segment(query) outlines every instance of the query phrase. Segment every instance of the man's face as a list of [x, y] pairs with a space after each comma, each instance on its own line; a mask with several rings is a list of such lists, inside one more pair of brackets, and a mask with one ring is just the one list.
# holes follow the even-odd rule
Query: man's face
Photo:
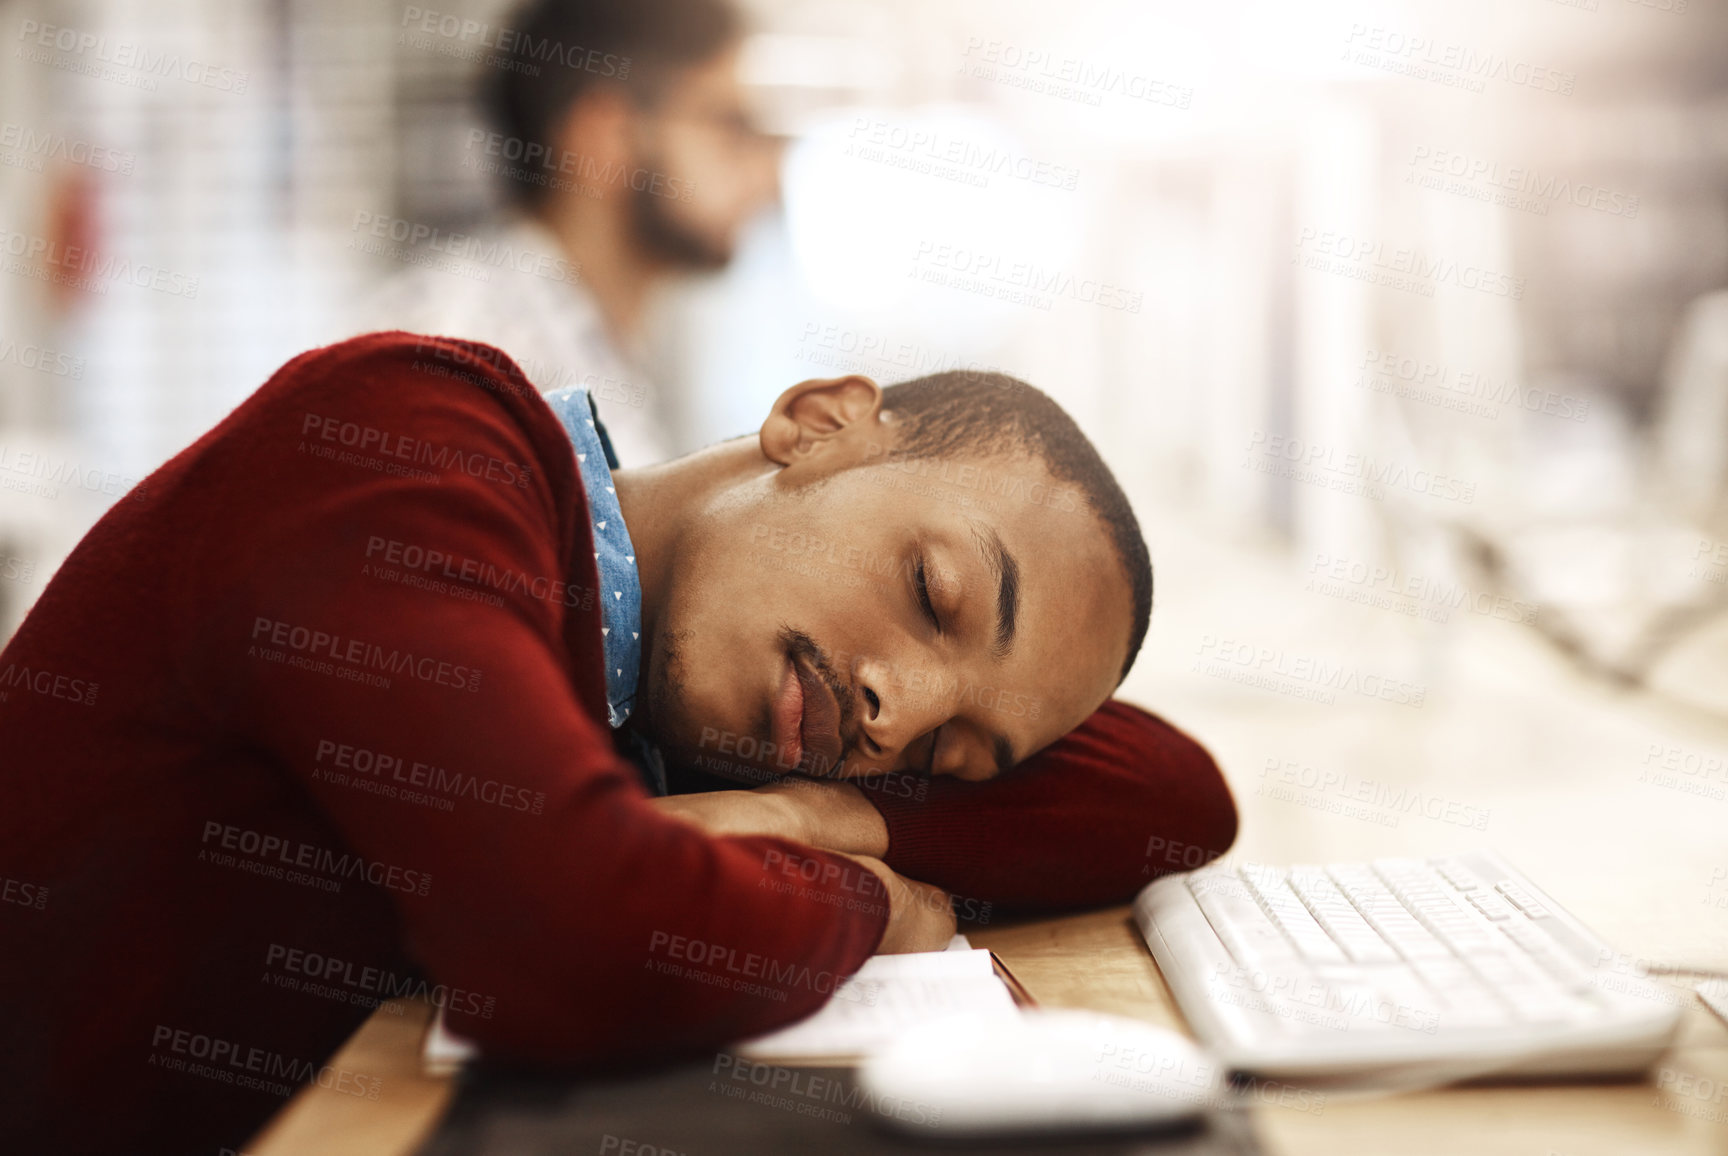
[[655, 105], [637, 114], [632, 138], [636, 154], [635, 169], [651, 174], [631, 189], [631, 221], [639, 244], [653, 256], [683, 269], [718, 269], [730, 261], [742, 227], [777, 195], [779, 145], [754, 129], [737, 76], [738, 50], [735, 45], [709, 62], [684, 71]]
[[644, 726], [677, 762], [736, 778], [759, 780], [794, 770], [825, 777], [855, 777], [890, 770], [986, 779], [1071, 731], [1110, 695], [1125, 657], [1131, 609], [1128, 585], [1102, 526], [1073, 487], [1053, 480], [1041, 463], [1021, 455], [907, 462], [887, 454], [895, 435], [890, 424], [859, 423], [834, 435], [819, 451], [717, 496], [700, 514], [646, 648]]

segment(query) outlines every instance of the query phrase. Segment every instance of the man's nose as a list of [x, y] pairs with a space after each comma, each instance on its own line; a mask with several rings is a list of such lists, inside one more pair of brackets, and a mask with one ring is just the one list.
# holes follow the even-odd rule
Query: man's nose
[[758, 207], [773, 204], [779, 201], [782, 193], [781, 182], [781, 163], [784, 141], [774, 137], [773, 143], [763, 149], [757, 160], [757, 172], [755, 186], [755, 202]]
[[857, 714], [860, 725], [860, 752], [872, 760], [890, 762], [907, 753], [920, 737], [933, 732], [944, 720], [946, 712], [945, 696], [941, 693], [946, 681], [929, 671], [916, 674], [896, 670], [892, 664], [877, 659], [857, 663], [855, 679], [858, 690]]

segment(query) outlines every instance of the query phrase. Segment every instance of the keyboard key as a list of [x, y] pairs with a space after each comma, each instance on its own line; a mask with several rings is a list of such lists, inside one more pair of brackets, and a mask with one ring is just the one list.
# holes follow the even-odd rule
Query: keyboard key
[[1360, 963], [1396, 963], [1400, 957], [1364, 919], [1323, 870], [1315, 868], [1292, 869], [1289, 879], [1289, 886], [1301, 899], [1317, 923], [1340, 945], [1351, 959]]
[[1436, 861], [1435, 866], [1440, 875], [1458, 891], [1467, 892], [1479, 889], [1483, 886], [1482, 881], [1465, 865], [1454, 859]]
[[1428, 931], [1376, 874], [1369, 872], [1334, 872], [1334, 877], [1340, 884], [1340, 889], [1374, 930], [1405, 959], [1450, 957], [1452, 953], [1448, 947]]
[[1574, 1018], [1579, 1006], [1559, 990], [1551, 979], [1519, 952], [1504, 951], [1500, 953], [1478, 952], [1468, 957], [1469, 964], [1504, 1001], [1518, 1020], [1529, 1023], [1563, 1022]]
[[1473, 989], [1466, 993], [1458, 993], [1448, 999], [1446, 1007], [1440, 1012], [1438, 1030], [1442, 1032], [1453, 1030], [1469, 1030], [1489, 1028], [1505, 1028], [1512, 1018], [1509, 1009], [1504, 1003], [1490, 995], [1483, 989]]
[[1491, 894], [1479, 891], [1468, 894], [1469, 901], [1489, 920], [1498, 922], [1512, 917], [1513, 911], [1510, 906]]
[[[1375, 982], [1358, 970], [1347, 974], [1347, 978], [1337, 978], [1324, 981], [1319, 992], [1307, 994], [1305, 1002], [1313, 1012], [1322, 1014], [1331, 1028], [1352, 1033], [1385, 1031], [1392, 1029], [1396, 1002], [1389, 999]], [[1384, 1010], [1384, 1019], [1376, 1013]]]
[[1346, 958], [1344, 951], [1318, 923], [1288, 885], [1284, 872], [1258, 865], [1244, 865], [1239, 872], [1273, 922], [1290, 938], [1303, 958], [1316, 963], [1343, 962]]
[[1202, 912], [1234, 959], [1246, 967], [1260, 967], [1296, 961], [1296, 948], [1266, 917], [1244, 882], [1232, 873], [1223, 871], [1216, 873], [1199, 873], [1189, 878], [1189, 885]]
[[1543, 932], [1525, 920], [1513, 919], [1500, 925], [1500, 929], [1510, 939], [1562, 988], [1575, 995], [1588, 995], [1593, 989], [1593, 974]]
[[1425, 864], [1418, 869], [1381, 871], [1395, 895], [1403, 903], [1414, 919], [1452, 954], [1499, 946], [1476, 916], [1457, 906], [1460, 896], [1440, 881], [1438, 874]]
[[1503, 881], [1495, 885], [1495, 889], [1520, 910], [1533, 919], [1544, 918], [1550, 914], [1547, 908], [1538, 902], [1521, 887], [1511, 881]]

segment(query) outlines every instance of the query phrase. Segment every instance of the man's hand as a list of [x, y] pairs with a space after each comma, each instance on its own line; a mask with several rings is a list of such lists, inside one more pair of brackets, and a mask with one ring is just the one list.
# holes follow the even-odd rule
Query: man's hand
[[890, 909], [888, 926], [877, 949], [879, 953], [897, 953], [944, 950], [956, 932], [956, 920], [949, 895], [936, 887], [901, 876], [879, 860], [868, 856], [849, 856], [875, 873], [886, 891]]
[[770, 835], [846, 854], [870, 870], [881, 883], [889, 906], [889, 923], [877, 951], [889, 953], [944, 950], [957, 930], [950, 896], [940, 889], [899, 875], [877, 857], [887, 852], [887, 830], [881, 816], [856, 787], [845, 783], [792, 778], [752, 790], [723, 791], [656, 798], [649, 801], [661, 810], [719, 836]]
[[703, 828], [710, 834], [728, 836], [771, 835], [846, 854], [880, 857], [888, 852], [887, 826], [879, 813], [856, 787], [846, 782], [820, 781], [793, 776], [753, 790], [730, 790], [657, 798], [650, 802], [664, 812]]

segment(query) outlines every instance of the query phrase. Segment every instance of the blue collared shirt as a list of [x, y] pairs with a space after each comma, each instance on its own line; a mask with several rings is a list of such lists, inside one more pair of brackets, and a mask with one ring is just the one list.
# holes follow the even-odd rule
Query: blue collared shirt
[[[622, 515], [611, 472], [620, 466], [586, 389], [573, 386], [544, 396], [570, 437], [587, 497], [600, 584], [609, 724], [615, 729], [622, 727], [631, 714], [637, 693], [642, 651], [641, 634], [642, 595], [635, 551]], [[669, 792], [663, 757], [637, 730], [627, 732], [646, 789], [661, 797]]]
[[544, 396], [570, 436], [586, 492], [600, 585], [609, 722], [614, 729], [622, 726], [630, 715], [636, 696], [641, 654], [641, 590], [634, 549], [619, 505], [611, 472], [617, 466], [586, 389], [573, 386]]

